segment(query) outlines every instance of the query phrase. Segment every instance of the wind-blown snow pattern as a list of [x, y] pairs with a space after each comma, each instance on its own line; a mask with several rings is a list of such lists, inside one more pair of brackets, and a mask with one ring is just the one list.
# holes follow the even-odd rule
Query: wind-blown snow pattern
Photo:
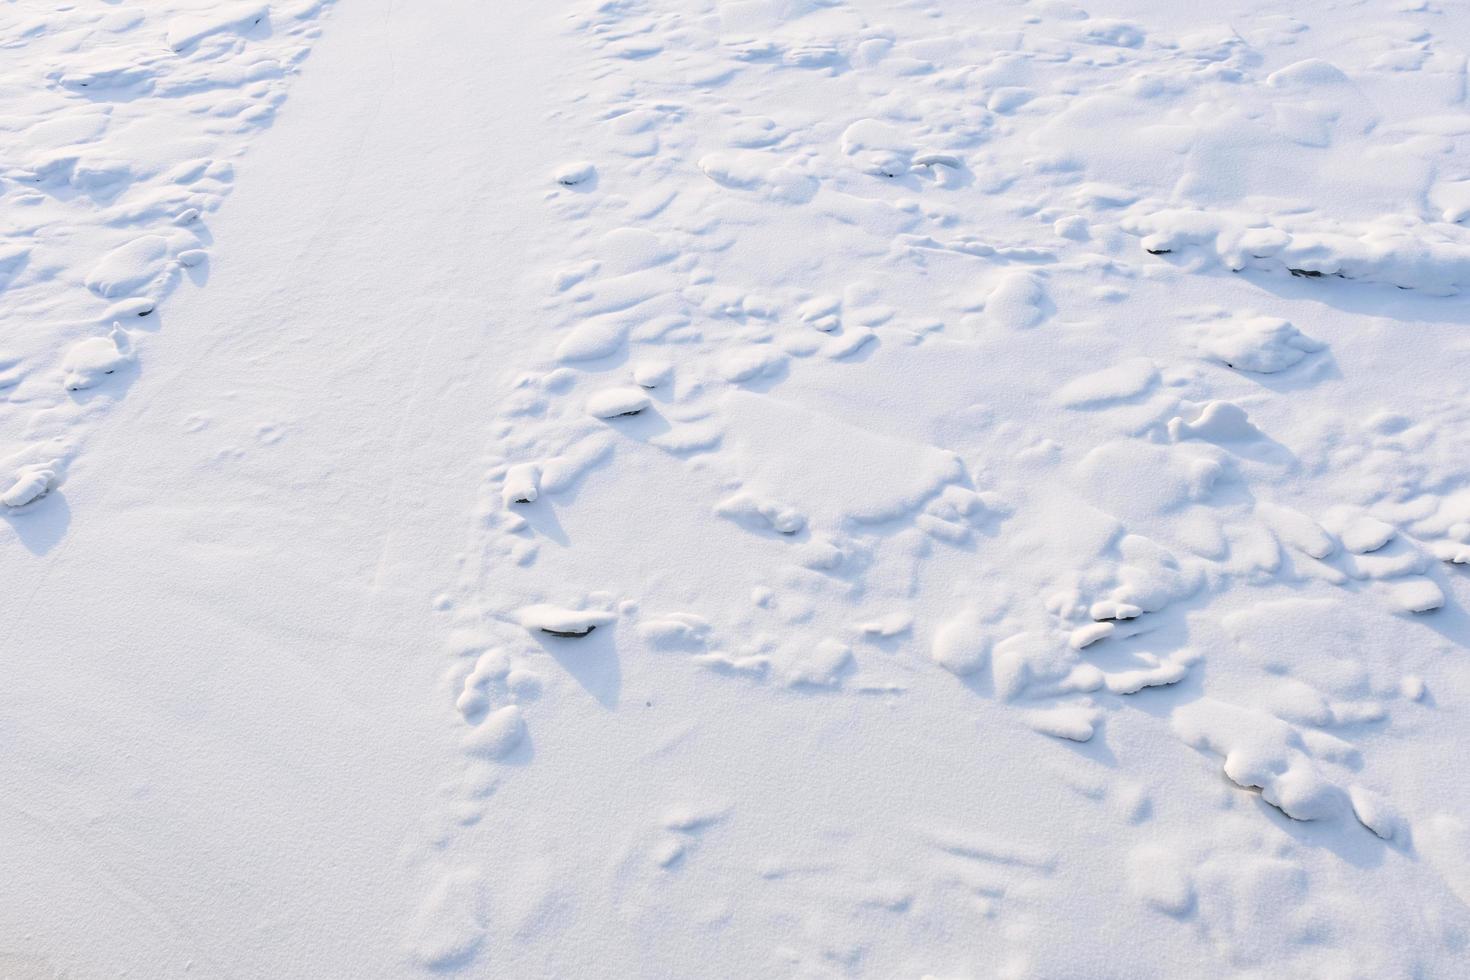
[[[540, 976], [1065, 977], [1459, 977], [1470, 955], [1470, 260], [1470, 9], [1428, 2], [1178, 4], [1151, 0], [603, 0], [508, 10], [454, 0], [338, 8], [305, 71], [299, 111], [261, 138], [267, 175], [219, 247], [241, 273], [212, 298], [203, 226], [317, 32], [317, 5], [199, 4], [187, 10], [0, 11], [0, 43], [26, 57], [4, 76], [3, 428], [8, 565], [60, 599], [5, 616], [26, 656], [69, 670], [50, 619], [124, 597], [73, 584], [110, 531], [73, 541], [52, 514], [82, 480], [75, 521], [155, 520], [181, 537], [132, 561], [207, 570], [169, 613], [208, 611], [206, 659], [267, 658], [207, 704], [133, 685], [116, 703], [184, 739], [234, 712], [324, 782], [274, 789], [246, 741], [188, 748], [201, 772], [247, 771], [250, 846], [317, 855], [337, 888], [266, 856], [270, 882], [187, 917], [206, 875], [113, 861], [103, 890], [222, 975]], [[43, 714], [26, 714], [17, 823], [46, 839], [82, 835], [104, 792], [49, 794]], [[101, 971], [137, 960], [17, 909], [1, 919], [0, 966]], [[204, 286], [193, 310], [249, 311], [270, 278], [269, 317], [158, 328], [154, 306], [185, 276]], [[270, 190], [295, 180], [293, 153], [343, 166], [295, 192], [303, 232], [272, 255]], [[159, 376], [149, 359], [194, 328], [219, 334]], [[132, 855], [167, 854], [163, 827], [103, 839]], [[109, 497], [110, 473], [179, 453], [198, 463], [164, 463]], [[125, 418], [103, 412], [130, 387], [146, 406]], [[287, 941], [231, 959], [235, 944], [274, 933]], [[213, 854], [213, 830], [194, 828], [190, 854]]]
[[[235, 163], [254, 133], [269, 125], [286, 96], [286, 82], [307, 55], [327, 0], [279, 3], [172, 1], [133, 6], [113, 2], [76, 5], [10, 0], [0, 10], [0, 48], [7, 52], [0, 87], [0, 297], [0, 482], [4, 506], [22, 506], [36, 499], [37, 474], [44, 474], [43, 493], [60, 486], [92, 425], [131, 381], [131, 337], [160, 331], [159, 304], [185, 277], [202, 284], [208, 276], [208, 215], [219, 208], [235, 177]], [[121, 370], [118, 384], [88, 395], [76, 394]], [[120, 355], [102, 346], [109, 335], [122, 340]]]

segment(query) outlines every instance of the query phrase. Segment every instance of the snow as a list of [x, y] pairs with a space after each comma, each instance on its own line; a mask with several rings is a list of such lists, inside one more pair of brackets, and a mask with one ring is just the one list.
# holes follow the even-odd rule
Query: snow
[[587, 402], [587, 413], [597, 418], [608, 419], [636, 415], [648, 408], [651, 404], [650, 398], [639, 388], [627, 386], [620, 386], [596, 391], [589, 396]]
[[931, 653], [934, 662], [960, 676], [973, 673], [985, 665], [989, 644], [983, 621], [975, 611], [964, 611], [944, 621], [935, 630]]
[[73, 345], [62, 359], [63, 382], [67, 390], [74, 391], [92, 387], [133, 359], [130, 334], [115, 322], [108, 335], [104, 337], [93, 337]]
[[545, 604], [535, 604], [522, 609], [519, 614], [519, 622], [528, 630], [563, 637], [578, 637], [587, 635], [600, 626], [607, 626], [617, 618], [608, 612], [596, 610], [573, 610]]
[[0, 649], [10, 654], [0, 706], [0, 834], [12, 852], [0, 899], [0, 976], [1461, 976], [1470, 926], [1470, 786], [1463, 759], [1470, 686], [1470, 383], [1467, 379], [1470, 13], [1450, 3], [1283, 4], [920, 0], [630, 0], [522, 6], [445, 0], [191, 0], [73, 5], [9, 0], [0, 15]]
[[0, 504], [13, 508], [23, 507], [37, 500], [51, 490], [56, 485], [57, 475], [54, 470], [35, 464], [22, 468], [18, 473], [14, 483], [0, 497]]
[[489, 713], [465, 737], [463, 743], [465, 750], [471, 754], [497, 760], [502, 759], [521, 744], [525, 735], [525, 725], [520, 707], [515, 704], [508, 704]]

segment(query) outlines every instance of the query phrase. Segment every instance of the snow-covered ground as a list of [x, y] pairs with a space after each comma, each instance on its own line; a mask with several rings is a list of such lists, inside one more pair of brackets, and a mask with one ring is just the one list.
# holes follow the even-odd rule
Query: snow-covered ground
[[614, 0], [537, 5], [435, 0], [5, 2], [0, 4], [0, 819], [0, 977], [1464, 977], [1470, 969], [1470, 204], [1469, 7], [1447, 0], [1180, 3], [1161, 0]]

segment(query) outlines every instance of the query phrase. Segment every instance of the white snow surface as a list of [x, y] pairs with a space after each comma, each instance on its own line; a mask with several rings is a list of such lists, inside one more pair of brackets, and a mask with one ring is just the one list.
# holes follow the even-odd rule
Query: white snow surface
[[1149, 0], [577, 0], [542, 5], [430, 0], [160, 0], [154, 3], [0, 2], [0, 694], [0, 977], [1464, 977], [1470, 958], [1470, 512], [1470, 7], [1447, 0], [1194, 4]]

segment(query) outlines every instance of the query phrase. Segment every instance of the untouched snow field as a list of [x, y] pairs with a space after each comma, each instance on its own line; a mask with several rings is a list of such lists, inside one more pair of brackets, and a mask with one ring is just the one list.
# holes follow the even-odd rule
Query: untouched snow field
[[1448, 0], [1325, 2], [1110, 0], [635, 0], [525, 4], [435, 0], [0, 2], [0, 842], [0, 977], [1185, 977], [1458, 978], [1470, 971], [1470, 8]]

